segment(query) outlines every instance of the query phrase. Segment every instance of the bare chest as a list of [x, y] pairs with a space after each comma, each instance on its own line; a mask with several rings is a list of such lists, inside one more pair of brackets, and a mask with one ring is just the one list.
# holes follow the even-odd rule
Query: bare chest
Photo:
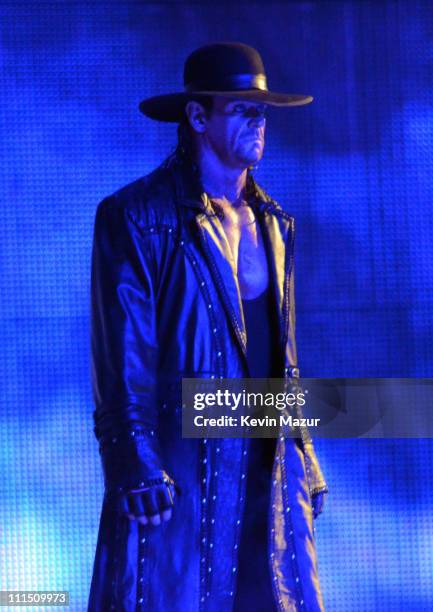
[[224, 208], [224, 218], [222, 223], [230, 248], [237, 276], [242, 299], [252, 299], [258, 296], [268, 287], [268, 270], [266, 254], [261, 231], [252, 209], [248, 206], [240, 206], [236, 208], [230, 206]]

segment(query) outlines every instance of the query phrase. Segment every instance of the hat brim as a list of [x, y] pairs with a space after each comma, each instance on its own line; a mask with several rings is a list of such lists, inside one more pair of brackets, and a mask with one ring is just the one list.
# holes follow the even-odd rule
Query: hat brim
[[140, 111], [145, 115], [155, 120], [169, 122], [178, 122], [182, 119], [185, 105], [189, 100], [203, 96], [221, 96], [268, 104], [272, 106], [281, 107], [301, 106], [310, 103], [314, 97], [300, 94], [287, 94], [256, 89], [249, 90], [227, 91], [208, 91], [186, 92], [177, 93], [154, 96], [140, 102], [139, 107]]

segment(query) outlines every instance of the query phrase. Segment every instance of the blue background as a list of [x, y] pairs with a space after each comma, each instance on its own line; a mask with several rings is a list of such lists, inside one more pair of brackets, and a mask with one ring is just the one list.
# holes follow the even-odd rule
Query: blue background
[[[316, 2], [51, 2], [1, 2], [0, 206], [2, 294], [0, 302], [1, 383], [0, 472], [1, 519], [0, 562], [1, 589], [65, 589], [71, 592], [71, 611], [86, 609], [102, 499], [102, 474], [93, 432], [89, 361], [89, 295], [91, 242], [96, 205], [106, 194], [150, 171], [175, 147], [175, 127], [145, 119], [137, 110], [138, 101], [150, 95], [181, 90], [183, 61], [196, 46], [220, 40], [238, 40], [255, 46], [263, 56], [271, 89], [314, 95], [310, 106], [269, 112], [265, 156], [254, 176], [296, 219], [297, 329], [301, 375], [311, 377], [429, 377], [433, 366], [432, 275], [433, 13], [430, 1]], [[331, 490], [326, 509], [316, 524], [320, 574], [327, 610], [427, 610], [433, 607], [432, 442], [428, 440], [316, 440], [316, 449]]]

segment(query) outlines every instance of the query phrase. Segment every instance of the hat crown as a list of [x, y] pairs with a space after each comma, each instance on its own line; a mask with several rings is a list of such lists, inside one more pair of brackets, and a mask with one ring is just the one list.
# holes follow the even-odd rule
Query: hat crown
[[265, 71], [262, 59], [257, 50], [250, 46], [243, 43], [235, 42], [223, 42], [208, 45], [198, 48], [189, 55], [185, 63], [184, 70], [184, 83], [185, 87], [200, 83], [202, 85], [207, 83], [211, 84], [220, 81], [222, 81], [228, 77], [238, 75], [265, 75]]

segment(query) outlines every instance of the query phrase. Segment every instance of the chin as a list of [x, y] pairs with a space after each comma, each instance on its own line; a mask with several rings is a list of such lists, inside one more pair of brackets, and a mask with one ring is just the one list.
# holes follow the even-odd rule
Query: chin
[[263, 155], [263, 147], [256, 145], [251, 147], [250, 147], [239, 150], [236, 156], [237, 160], [237, 164], [244, 168], [255, 165], [262, 159]]
[[261, 161], [261, 160], [263, 156], [263, 152], [261, 150], [261, 152], [254, 155], [251, 155], [247, 156], [246, 160], [249, 166], [250, 165], [254, 165]]
[[262, 159], [263, 155], [263, 147], [254, 146], [243, 152], [242, 158], [245, 163], [249, 165], [253, 165], [258, 163]]

